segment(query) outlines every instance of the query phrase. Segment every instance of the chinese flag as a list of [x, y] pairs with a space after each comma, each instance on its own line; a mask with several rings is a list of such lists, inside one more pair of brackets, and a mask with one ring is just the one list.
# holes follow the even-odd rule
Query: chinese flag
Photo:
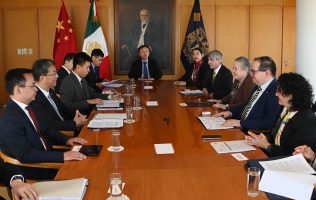
[[71, 22], [68, 16], [64, 3], [64, 1], [62, 0], [62, 3], [57, 23], [54, 43], [53, 56], [57, 70], [62, 66], [64, 57], [67, 53], [74, 53], [76, 52], [75, 39], [74, 32], [72, 28]]

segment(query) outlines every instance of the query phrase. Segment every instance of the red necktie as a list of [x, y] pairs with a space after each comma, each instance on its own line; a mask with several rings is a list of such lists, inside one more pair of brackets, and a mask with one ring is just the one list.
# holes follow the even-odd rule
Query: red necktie
[[41, 132], [39, 126], [37, 122], [37, 120], [34, 113], [33, 109], [29, 106], [27, 106], [26, 109], [28, 111], [31, 118], [35, 126], [36, 130], [36, 131], [42, 142], [46, 150], [50, 150], [51, 148], [49, 144], [44, 136]]

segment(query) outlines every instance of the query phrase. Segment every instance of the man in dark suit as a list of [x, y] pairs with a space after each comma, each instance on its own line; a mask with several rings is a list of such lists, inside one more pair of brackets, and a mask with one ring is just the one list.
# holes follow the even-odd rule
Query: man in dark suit
[[74, 112], [78, 109], [81, 114], [89, 115], [94, 105], [98, 104], [102, 104], [102, 99], [106, 100], [107, 99], [114, 99], [118, 97], [117, 95], [110, 95], [97, 93], [89, 86], [87, 82], [84, 78], [86, 77], [89, 72], [89, 68], [91, 64], [91, 60], [90, 56], [83, 52], [79, 52], [81, 53], [76, 54], [74, 58], [74, 68], [71, 74], [63, 80], [60, 89], [61, 101], [65, 104], [67, 108]]
[[149, 58], [150, 53], [150, 49], [148, 45], [143, 45], [138, 48], [138, 53], [140, 58], [133, 62], [132, 66], [128, 75], [130, 77], [128, 78], [143, 79], [153, 79], [158, 80], [161, 78], [162, 74], [157, 62], [153, 59]]
[[242, 105], [233, 108], [228, 111], [218, 113], [213, 116], [222, 116], [226, 118], [231, 117], [234, 119], [227, 120], [224, 124], [226, 126], [241, 127], [245, 132], [249, 129], [260, 130], [270, 130], [274, 127], [281, 108], [278, 102], [278, 98], [275, 96], [277, 88], [277, 83], [275, 78], [276, 72], [276, 66], [274, 61], [270, 57], [266, 56], [262, 56], [254, 59], [251, 70], [251, 75], [253, 82], [257, 85], [254, 89], [251, 95], [246, 103]]
[[[0, 138], [0, 148], [2, 152], [18, 160], [23, 163], [57, 162], [63, 162], [67, 160], [82, 160], [86, 158], [82, 153], [72, 151], [62, 152], [52, 151], [52, 145], [74, 145], [74, 143], [85, 144], [87, 141], [81, 138], [71, 138], [51, 128], [39, 120], [40, 116], [29, 106], [29, 103], [34, 100], [37, 90], [31, 70], [27, 69], [18, 68], [8, 71], [5, 77], [5, 86], [10, 98], [4, 111], [0, 119], [0, 125], [1, 129]], [[53, 179], [57, 170], [25, 167], [20, 167], [21, 171], [26, 178], [33, 179]], [[8, 164], [6, 167], [13, 167]]]
[[64, 62], [62, 66], [58, 71], [57, 74], [58, 74], [57, 83], [54, 89], [57, 94], [59, 94], [59, 90], [62, 80], [70, 74], [73, 68], [73, 60], [75, 53], [68, 53], [64, 58]]
[[36, 85], [38, 90], [34, 100], [30, 104], [33, 109], [37, 110], [41, 118], [39, 119], [53, 128], [60, 131], [75, 131], [82, 127], [86, 121], [86, 116], [80, 114], [78, 110], [74, 113], [67, 111], [66, 107], [60, 100], [53, 89], [56, 84], [57, 75], [53, 60], [47, 59], [40, 59], [35, 62], [32, 69], [34, 78], [36, 82]]
[[202, 90], [202, 89], [207, 87], [210, 77], [210, 68], [205, 58], [204, 57], [203, 51], [199, 48], [195, 48], [192, 50], [193, 60], [194, 62], [190, 64], [190, 68], [186, 70], [184, 75], [177, 81], [174, 82], [175, 85], [184, 86], [194, 86]]
[[104, 87], [101, 83], [102, 81], [99, 77], [99, 73], [100, 69], [99, 68], [101, 63], [104, 56], [104, 54], [101, 49], [93, 49], [91, 53], [91, 57], [92, 61], [91, 64], [89, 68], [90, 70], [88, 74], [85, 78], [90, 87], [91, 87], [97, 92], [102, 92], [102, 91]]
[[217, 50], [212, 50], [214, 51], [209, 52], [207, 56], [208, 56], [208, 64], [210, 65], [211, 71], [211, 77], [209, 80], [208, 87], [203, 89], [204, 92], [212, 99], [220, 99], [227, 95], [231, 92], [233, 83], [233, 77], [231, 71], [222, 64], [222, 60], [223, 56], [221, 52]]
[[[0, 182], [3, 183], [12, 188], [12, 193], [14, 197], [14, 199], [21, 199], [38, 200], [38, 193], [36, 189], [33, 185], [27, 184], [23, 181], [25, 181], [23, 176], [22, 176], [21, 172], [18, 167], [14, 168], [10, 168], [6, 169], [5, 165], [2, 159], [0, 159]], [[5, 199], [0, 196], [0, 200]]]

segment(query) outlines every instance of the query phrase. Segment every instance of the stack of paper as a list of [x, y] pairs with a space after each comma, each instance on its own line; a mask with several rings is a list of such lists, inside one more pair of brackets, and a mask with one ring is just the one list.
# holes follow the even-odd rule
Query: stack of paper
[[188, 89], [180, 91], [181, 94], [186, 95], [204, 95], [203, 91], [199, 90], [193, 90]]
[[83, 199], [88, 183], [88, 179], [83, 178], [79, 178], [77, 179], [66, 180], [60, 181], [52, 181], [38, 182], [33, 184], [36, 188], [39, 194], [39, 199], [44, 200], [79, 200]]
[[123, 127], [123, 119], [92, 119], [89, 123], [87, 127], [90, 128], [100, 129], [107, 128], [119, 128]]
[[154, 146], [156, 154], [174, 154], [174, 152], [175, 152], [172, 144], [170, 143], [166, 143], [164, 144], [154, 144]]
[[230, 127], [222, 126], [223, 123], [227, 121], [224, 118], [220, 117], [198, 117], [198, 118], [202, 123], [207, 130], [225, 129], [229, 129], [234, 127]]
[[103, 119], [126, 119], [126, 113], [99, 113], [95, 115], [93, 119], [98, 119], [96, 120], [100, 119], [98, 120]]
[[316, 182], [316, 176], [309, 174], [316, 174], [315, 170], [307, 163], [301, 153], [297, 155], [277, 160], [267, 161], [263, 161], [259, 162], [261, 166], [265, 169], [261, 180], [259, 184], [259, 190], [279, 195], [293, 199], [310, 199]]
[[103, 103], [101, 104], [97, 104], [96, 106], [97, 110], [123, 110], [123, 103], [121, 101], [123, 100], [103, 100]]
[[257, 150], [252, 146], [248, 145], [244, 140], [237, 140], [235, 141], [230, 141], [216, 142], [212, 142], [210, 143], [216, 151], [218, 153], [230, 153], [241, 152]]

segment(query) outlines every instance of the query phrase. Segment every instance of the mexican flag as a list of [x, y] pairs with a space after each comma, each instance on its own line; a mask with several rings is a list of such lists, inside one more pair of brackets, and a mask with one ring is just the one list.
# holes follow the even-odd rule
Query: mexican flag
[[104, 54], [104, 57], [100, 65], [100, 72], [99, 76], [101, 79], [105, 79], [112, 80], [111, 70], [109, 58], [109, 55], [106, 42], [100, 22], [98, 16], [96, 1], [95, 0], [91, 0], [91, 4], [86, 28], [85, 37], [83, 44], [83, 48], [82, 51], [87, 53], [87, 54], [91, 55], [92, 50], [97, 48], [102, 50]]

